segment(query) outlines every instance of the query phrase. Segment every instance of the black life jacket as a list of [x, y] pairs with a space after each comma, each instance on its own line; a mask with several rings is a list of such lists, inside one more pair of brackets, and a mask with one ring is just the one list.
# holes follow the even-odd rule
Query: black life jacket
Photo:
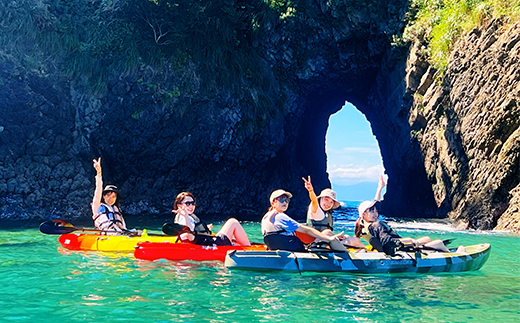
[[211, 231], [205, 222], [202, 221], [194, 214], [189, 215], [194, 219], [195, 225], [194, 229], [195, 233], [207, 234], [211, 235], [212, 233]]
[[[315, 220], [308, 216], [307, 223], [310, 227], [311, 226], [320, 232], [326, 229], [333, 231], [333, 221], [332, 210], [325, 211], [322, 209], [320, 204], [318, 202], [318, 208], [324, 213], [324, 217], [323, 219], [319, 221]], [[309, 208], [311, 207], [310, 205]]]

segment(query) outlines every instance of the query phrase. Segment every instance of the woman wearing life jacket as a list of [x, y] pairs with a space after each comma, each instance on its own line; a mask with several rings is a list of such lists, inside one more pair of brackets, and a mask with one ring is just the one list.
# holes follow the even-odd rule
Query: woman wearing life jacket
[[[309, 175], [308, 179], [302, 178], [305, 186], [309, 193], [310, 202], [307, 213], [307, 225], [327, 235], [333, 235], [333, 210], [340, 207], [340, 203], [336, 197], [336, 193], [331, 189], [323, 189], [318, 197], [316, 195]], [[356, 237], [350, 237], [347, 235], [343, 235], [338, 237], [345, 245], [364, 248], [364, 246], [360, 239]]]
[[441, 240], [436, 240], [432, 241], [430, 237], [426, 236], [418, 239], [407, 238], [403, 238], [392, 229], [386, 222], [377, 220], [379, 216], [377, 204], [380, 200], [381, 190], [386, 184], [381, 176], [379, 176], [379, 183], [374, 201], [364, 201], [358, 206], [359, 217], [355, 225], [355, 235], [369, 242], [375, 250], [393, 256], [397, 250], [405, 246], [418, 247], [423, 245], [431, 249], [435, 249], [441, 251], [450, 252]]
[[119, 193], [117, 187], [113, 185], [108, 185], [103, 188], [102, 172], [101, 163], [101, 158], [93, 160], [93, 165], [96, 170], [96, 174], [95, 178], [96, 184], [92, 205], [93, 218], [95, 227], [97, 229], [105, 231], [114, 231], [123, 233], [138, 232], [135, 230], [128, 230], [124, 219], [120, 210], [119, 199]]
[[295, 232], [300, 232], [313, 237], [321, 241], [329, 241], [331, 249], [335, 251], [346, 251], [346, 249], [337, 238], [343, 234], [327, 235], [311, 227], [298, 223], [283, 212], [287, 211], [292, 194], [280, 189], [271, 193], [270, 200], [271, 206], [268, 211], [263, 217], [261, 223], [261, 228], [265, 243], [269, 249], [274, 250], [301, 251], [305, 251], [305, 245], [295, 234]]
[[240, 246], [249, 246], [251, 245], [245, 231], [239, 222], [233, 218], [229, 219], [215, 235], [212, 235], [213, 224], [207, 224], [199, 219], [194, 213], [196, 202], [193, 194], [189, 192], [181, 192], [175, 199], [172, 212], [175, 213], [175, 217], [174, 222], [187, 228], [186, 232], [180, 234], [181, 241], [185, 242], [189, 242], [200, 245], [231, 245], [234, 239]]

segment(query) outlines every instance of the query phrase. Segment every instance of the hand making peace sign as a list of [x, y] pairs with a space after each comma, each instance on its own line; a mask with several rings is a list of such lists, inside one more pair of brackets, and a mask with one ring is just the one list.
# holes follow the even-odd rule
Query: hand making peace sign
[[305, 188], [310, 192], [312, 192], [314, 190], [311, 182], [311, 178], [309, 174], [308, 179], [305, 179], [303, 176], [302, 179], [304, 182]]

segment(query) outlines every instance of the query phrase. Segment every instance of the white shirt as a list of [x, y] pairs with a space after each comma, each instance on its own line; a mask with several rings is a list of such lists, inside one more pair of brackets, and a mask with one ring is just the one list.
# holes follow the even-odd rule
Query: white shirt
[[186, 215], [176, 214], [174, 222], [178, 224], [186, 226], [192, 231], [196, 230], [195, 229], [195, 221], [192, 216]]

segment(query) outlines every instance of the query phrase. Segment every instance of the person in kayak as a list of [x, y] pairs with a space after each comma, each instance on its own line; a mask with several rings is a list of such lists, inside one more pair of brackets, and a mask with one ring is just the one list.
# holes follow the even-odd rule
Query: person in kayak
[[103, 188], [101, 157], [93, 160], [93, 166], [96, 171], [95, 182], [95, 190], [93, 200], [91, 205], [95, 228], [104, 231], [112, 231], [124, 233], [141, 234], [141, 231], [133, 229], [132, 230], [128, 230], [122, 214], [120, 210], [119, 195], [119, 191], [115, 185], [107, 185]]
[[261, 221], [261, 230], [264, 237], [264, 241], [268, 248], [272, 250], [305, 251], [305, 245], [295, 234], [295, 232], [300, 232], [311, 236], [320, 241], [328, 241], [332, 250], [337, 251], [346, 251], [346, 249], [338, 239], [343, 233], [328, 235], [321, 232], [312, 227], [301, 224], [291, 218], [286, 214], [292, 194], [281, 189], [272, 192], [270, 196], [270, 202], [271, 206], [268, 211], [263, 217]]
[[403, 238], [398, 234], [384, 221], [379, 221], [379, 216], [377, 204], [380, 200], [381, 191], [386, 185], [381, 175], [379, 178], [379, 182], [374, 201], [364, 201], [358, 206], [359, 217], [356, 222], [355, 227], [355, 235], [369, 242], [375, 250], [385, 253], [392, 256], [399, 250], [408, 247], [416, 248], [422, 246], [424, 246], [431, 250], [433, 249], [445, 252], [449, 252], [449, 250], [440, 239], [432, 241], [430, 237], [426, 236], [418, 239], [407, 238]]
[[[330, 236], [333, 235], [333, 210], [339, 208], [341, 205], [336, 196], [336, 192], [329, 188], [322, 190], [319, 196], [316, 195], [309, 175], [307, 179], [302, 178], [305, 187], [309, 193], [310, 202], [307, 213], [307, 219], [306, 224], [325, 234]], [[349, 246], [364, 248], [364, 245], [358, 237], [351, 237], [347, 235], [343, 235], [338, 237], [340, 241]]]
[[213, 224], [207, 224], [199, 219], [194, 213], [196, 203], [194, 195], [189, 192], [181, 192], [175, 199], [172, 212], [175, 214], [174, 223], [187, 227], [187, 231], [180, 234], [181, 241], [185, 242], [189, 242], [200, 245], [231, 245], [234, 239], [240, 246], [251, 246], [250, 242], [245, 231], [239, 222], [233, 218], [228, 219], [219, 231], [214, 235], [212, 235]]

